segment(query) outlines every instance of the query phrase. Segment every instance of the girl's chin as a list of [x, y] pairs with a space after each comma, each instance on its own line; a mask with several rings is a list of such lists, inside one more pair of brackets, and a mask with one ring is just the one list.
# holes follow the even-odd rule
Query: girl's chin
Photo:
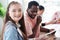
[[15, 20], [20, 20], [22, 18], [15, 18]]
[[18, 21], [21, 20], [17, 18], [13, 20]]
[[15, 20], [13, 21], [18, 22], [20, 20]]

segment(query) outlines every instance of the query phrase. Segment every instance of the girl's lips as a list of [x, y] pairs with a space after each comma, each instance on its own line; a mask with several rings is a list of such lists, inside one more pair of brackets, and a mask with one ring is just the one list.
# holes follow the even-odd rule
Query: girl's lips
[[18, 18], [21, 16], [14, 16]]

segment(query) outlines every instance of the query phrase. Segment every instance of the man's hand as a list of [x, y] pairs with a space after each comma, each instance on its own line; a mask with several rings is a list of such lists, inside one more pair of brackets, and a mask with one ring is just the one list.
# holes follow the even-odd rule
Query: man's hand
[[39, 25], [40, 24], [42, 20], [41, 16], [38, 16], [37, 19], [37, 25]]
[[35, 37], [36, 33], [38, 29], [39, 25], [40, 24], [42, 19], [41, 20], [41, 16], [38, 16], [36, 21], [37, 21], [33, 29], [32, 29], [34, 37]]

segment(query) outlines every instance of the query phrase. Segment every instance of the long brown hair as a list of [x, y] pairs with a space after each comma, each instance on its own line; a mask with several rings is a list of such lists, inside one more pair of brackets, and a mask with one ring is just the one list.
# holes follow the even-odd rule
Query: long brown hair
[[[6, 14], [4, 21], [4, 23], [2, 31], [2, 36], [1, 40], [3, 40], [3, 35], [5, 27], [5, 25], [8, 21], [12, 21], [15, 25], [15, 23], [11, 18], [9, 15], [9, 9], [12, 3], [13, 5], [16, 4], [20, 4], [20, 3], [13, 1], [8, 5], [7, 9]], [[24, 19], [23, 16], [19, 22], [20, 23], [22, 27], [20, 28], [22, 32], [24, 40], [27, 40], [27, 36], [26, 31], [24, 24]]]

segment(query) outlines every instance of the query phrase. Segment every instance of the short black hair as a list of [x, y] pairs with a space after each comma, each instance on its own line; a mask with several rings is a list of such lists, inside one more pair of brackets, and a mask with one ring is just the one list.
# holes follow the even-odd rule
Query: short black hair
[[28, 4], [28, 8], [30, 8], [34, 5], [35, 6], [39, 6], [39, 3], [35, 1], [30, 1]]
[[39, 6], [39, 10], [44, 10], [45, 9], [44, 6], [40, 5]]

